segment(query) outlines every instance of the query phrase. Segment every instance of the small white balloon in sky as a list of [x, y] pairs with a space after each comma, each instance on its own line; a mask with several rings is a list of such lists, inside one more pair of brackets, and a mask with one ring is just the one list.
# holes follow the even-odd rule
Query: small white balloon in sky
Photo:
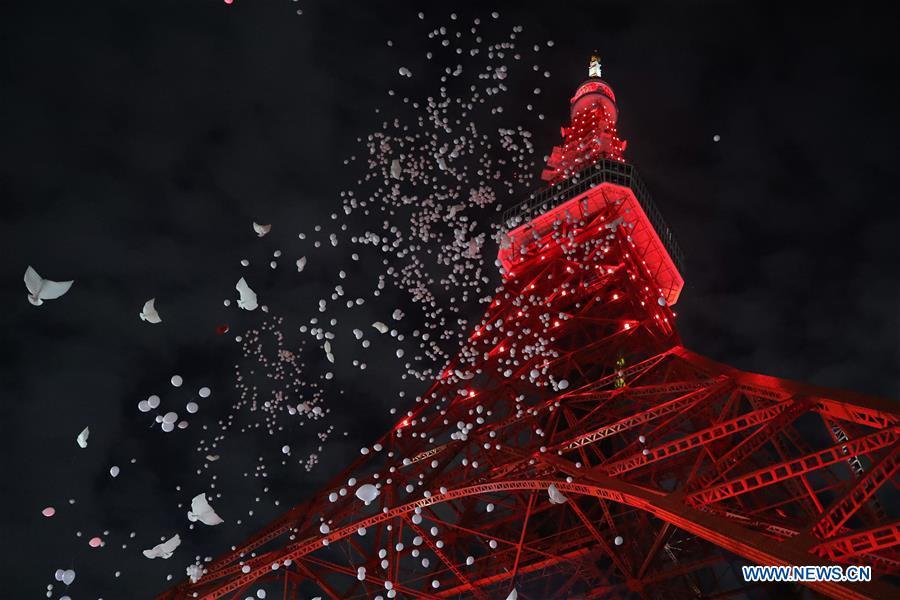
[[65, 294], [70, 288], [74, 281], [58, 282], [44, 279], [30, 266], [28, 266], [24, 276], [24, 280], [28, 293], [29, 291], [28, 299], [31, 304], [35, 306], [41, 306], [44, 300], [56, 299]]
[[399, 74], [402, 76], [407, 77], [411, 77], [412, 75], [411, 71], [408, 68], [404, 67], [400, 67], [399, 70]]
[[622, 536], [616, 536], [614, 539], [614, 544], [617, 546], [619, 546], [623, 544], [624, 540]]
[[382, 322], [378, 321], [372, 324], [372, 326], [382, 334], [386, 333], [389, 329], [389, 327], [385, 324]]
[[302, 272], [304, 269], [307, 263], [307, 258], [304, 256], [298, 259], [297, 258], [296, 264], [298, 272]]
[[110, 468], [109, 472], [111, 476], [113, 478], [117, 477], [120, 472], [120, 468], [119, 467], [114, 465]]
[[283, 454], [287, 455], [290, 454], [290, 446], [288, 445], [284, 445], [281, 450]]
[[151, 407], [148, 401], [146, 400], [143, 400], [139, 401], [138, 406], [139, 411], [145, 413], [150, 411]]
[[372, 484], [364, 484], [357, 489], [355, 493], [356, 497], [367, 505], [380, 495], [380, 491]]
[[170, 381], [172, 386], [176, 387], [180, 387], [183, 383], [183, 378], [179, 375], [176, 374], [171, 377]]
[[162, 323], [162, 320], [155, 306], [155, 298], [148, 299], [143, 306], [142, 311], [138, 314], [141, 320], [154, 324]]
[[155, 394], [148, 397], [147, 402], [151, 409], [155, 409], [159, 407], [160, 403], [160, 397]]
[[199, 396], [203, 398], [206, 398], [210, 396], [211, 392], [211, 391], [209, 387], [202, 387], [198, 392]]
[[74, 582], [76, 575], [75, 571], [71, 569], [66, 569], [63, 573], [61, 580], [66, 586], [70, 585]]
[[261, 225], [254, 222], [253, 224], [253, 228], [256, 233], [258, 237], [262, 237], [269, 233], [271, 229], [271, 224]]
[[199, 407], [197, 403], [195, 402], [189, 402], [185, 407], [188, 413], [194, 414], [198, 411]]
[[721, 136], [719, 134], [715, 134], [713, 137], [713, 141], [715, 142], [719, 142], [721, 140]]

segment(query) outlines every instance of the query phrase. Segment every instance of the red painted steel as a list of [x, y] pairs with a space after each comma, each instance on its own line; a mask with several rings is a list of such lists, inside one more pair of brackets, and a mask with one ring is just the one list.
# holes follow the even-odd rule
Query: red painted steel
[[[159, 598], [244, 598], [260, 585], [279, 588], [281, 598], [331, 597], [504, 598], [515, 587], [520, 598], [664, 596], [676, 598], [729, 593], [741, 585], [739, 565], [871, 564], [877, 580], [866, 584], [812, 582], [807, 586], [834, 598], [900, 597], [891, 577], [897, 575], [900, 529], [885, 494], [896, 493], [900, 428], [896, 405], [881, 399], [743, 372], [688, 351], [679, 340], [671, 307], [684, 282], [630, 188], [601, 183], [565, 210], [554, 209], [513, 232], [511, 245], [500, 252], [507, 271], [502, 288], [459, 355], [398, 423], [318, 494], [211, 564], [198, 582], [182, 582]], [[624, 145], [615, 135], [615, 101], [611, 90], [601, 80], [588, 80], [573, 99], [573, 123], [549, 163], [547, 179], [558, 183], [601, 155], [620, 159]], [[368, 506], [355, 495], [362, 485], [378, 485], [378, 495]], [[562, 496], [551, 502], [550, 485]]]

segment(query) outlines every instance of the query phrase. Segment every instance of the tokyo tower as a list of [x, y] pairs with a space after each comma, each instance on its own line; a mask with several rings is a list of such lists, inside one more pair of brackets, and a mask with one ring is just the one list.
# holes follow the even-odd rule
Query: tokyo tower
[[[504, 284], [460, 352], [405, 416], [320, 492], [207, 566], [205, 573], [162, 594], [160, 598], [246, 598], [262, 586], [279, 589], [277, 598], [474, 598], [479, 599], [768, 597], [776, 593], [800, 596], [804, 587], [833, 598], [900, 598], [900, 528], [896, 508], [900, 446], [900, 410], [888, 400], [744, 372], [699, 355], [681, 345], [673, 310], [683, 286], [681, 252], [632, 165], [623, 158], [626, 144], [615, 131], [618, 112], [614, 91], [601, 77], [599, 59], [592, 58], [588, 76], [571, 99], [571, 121], [541, 176], [548, 185], [503, 215], [513, 225], [499, 252]], [[782, 584], [745, 582], [742, 566], [839, 566], [867, 581], [809, 580]]]

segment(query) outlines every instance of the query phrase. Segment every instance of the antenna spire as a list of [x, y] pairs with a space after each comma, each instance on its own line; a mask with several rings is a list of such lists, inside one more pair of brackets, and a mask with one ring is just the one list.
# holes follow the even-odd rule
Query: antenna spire
[[601, 68], [600, 57], [595, 54], [591, 56], [589, 66], [589, 77], [595, 77], [599, 78], [602, 77]]

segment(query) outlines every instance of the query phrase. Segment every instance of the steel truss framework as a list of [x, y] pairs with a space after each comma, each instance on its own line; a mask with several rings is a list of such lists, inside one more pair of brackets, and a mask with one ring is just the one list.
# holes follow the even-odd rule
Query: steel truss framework
[[[743, 372], [703, 357], [681, 346], [671, 307], [683, 285], [673, 239], [630, 182], [606, 179], [571, 188], [576, 197], [516, 230], [500, 255], [507, 272], [504, 284], [459, 355], [399, 422], [322, 491], [209, 565], [199, 580], [182, 582], [159, 598], [245, 598], [262, 584], [283, 598], [505, 598], [515, 588], [520, 598], [725, 597], [754, 588], [741, 579], [739, 565], [872, 565], [875, 579], [868, 583], [809, 582], [817, 592], [836, 598], [900, 598], [900, 521], [891, 512], [900, 461], [900, 413], [889, 401]], [[556, 151], [552, 179], [564, 184], [569, 172], [607, 169], [610, 157], [621, 160], [610, 91], [595, 104], [576, 96], [586, 113], [574, 112], [566, 143]]]
[[[504, 598], [514, 586], [522, 598], [659, 596], [684, 597], [746, 589], [736, 564], [872, 564], [877, 580], [867, 584], [819, 583], [807, 585], [836, 598], [897, 597], [894, 579], [900, 570], [900, 521], [884, 512], [885, 494], [896, 493], [900, 430], [896, 408], [884, 400], [742, 372], [698, 355], [680, 345], [670, 308], [657, 301], [653, 278], [626, 232], [608, 228], [622, 204], [609, 196], [603, 212], [571, 219], [526, 250], [460, 356], [398, 424], [319, 495], [294, 509], [208, 567], [197, 583], [184, 582], [161, 598], [242, 598], [262, 583], [281, 586], [284, 597], [370, 598], [388, 593], [411, 598]], [[380, 495], [367, 507], [353, 492], [365, 483], [380, 484]], [[551, 504], [547, 491], [551, 482], [568, 500]], [[537, 384], [546, 379], [571, 382], [565, 389]], [[528, 350], [545, 341], [540, 353]]]

